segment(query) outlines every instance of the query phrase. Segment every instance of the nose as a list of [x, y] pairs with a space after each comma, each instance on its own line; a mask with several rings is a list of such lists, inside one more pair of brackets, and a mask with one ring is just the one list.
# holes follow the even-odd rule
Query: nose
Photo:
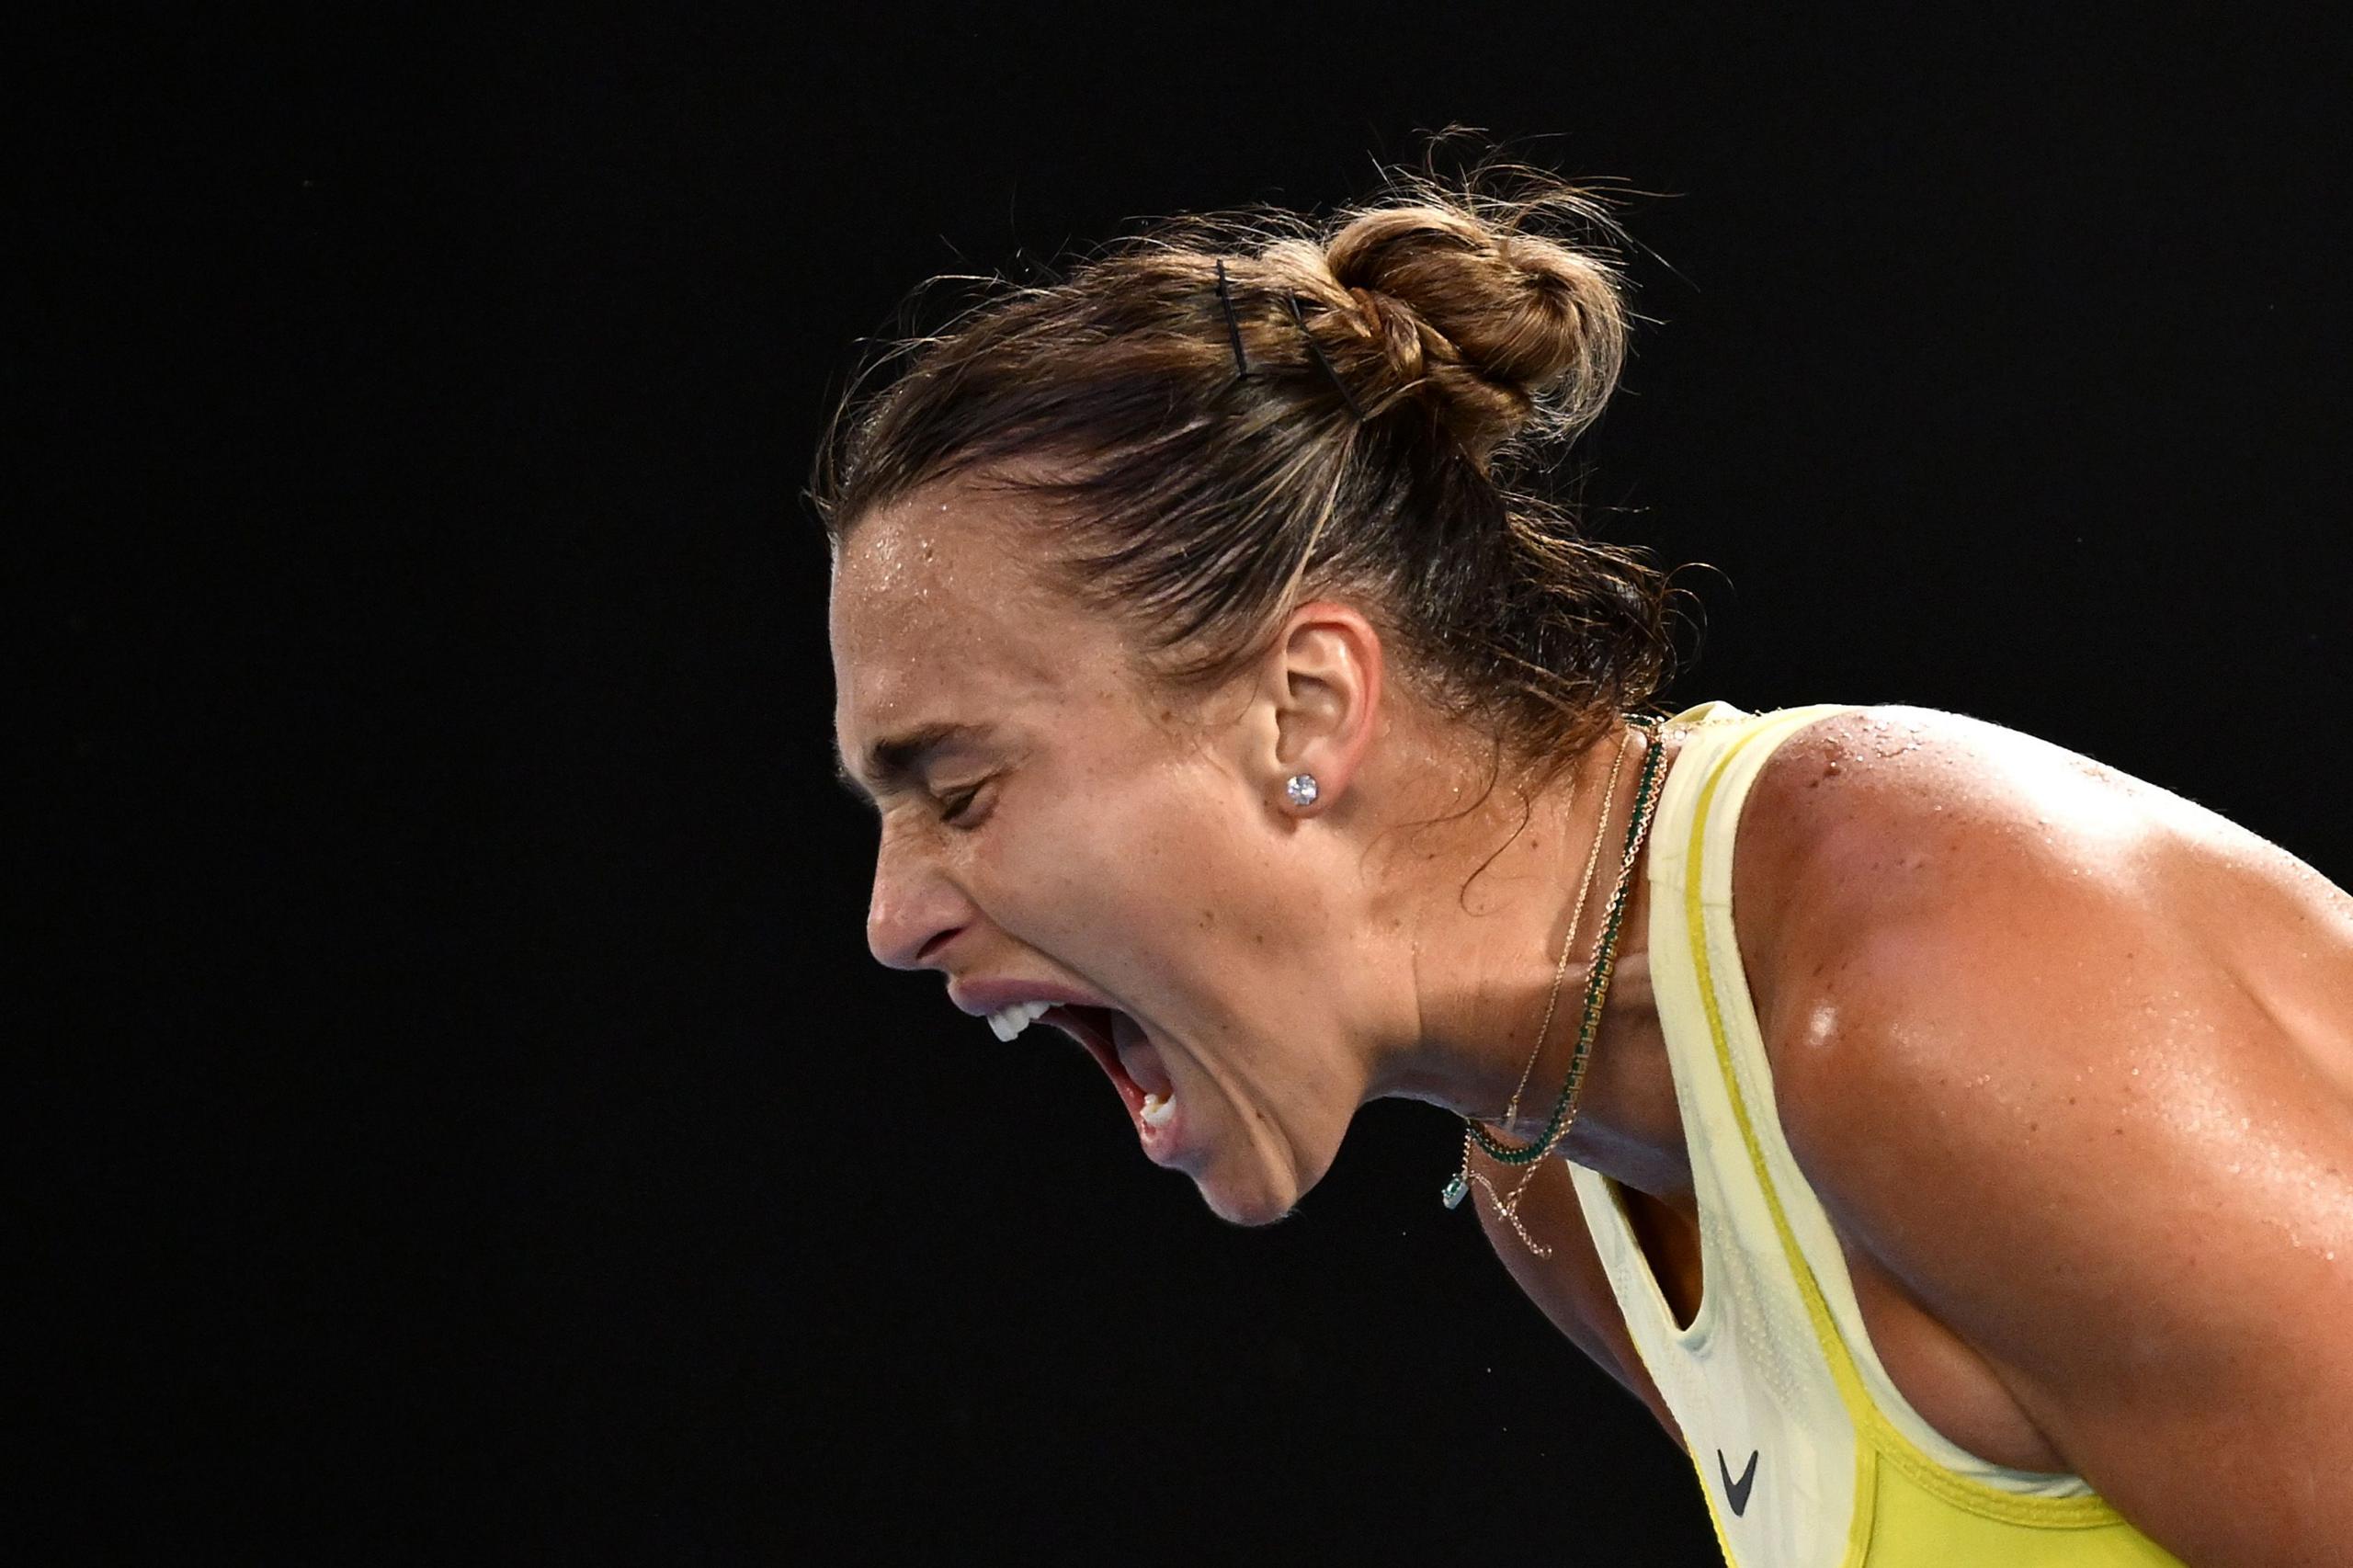
[[939, 956], [973, 916], [970, 902], [951, 880], [910, 846], [894, 844], [893, 835], [886, 832], [878, 852], [866, 926], [870, 949], [879, 963], [900, 971], [936, 967]]

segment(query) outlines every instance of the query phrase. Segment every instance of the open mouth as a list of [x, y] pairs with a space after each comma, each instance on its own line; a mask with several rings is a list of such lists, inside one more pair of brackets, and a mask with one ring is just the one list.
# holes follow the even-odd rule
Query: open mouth
[[1058, 1028], [1083, 1045], [1108, 1074], [1131, 1119], [1141, 1127], [1147, 1125], [1147, 1115], [1160, 1116], [1160, 1108], [1173, 1103], [1173, 1087], [1156, 1051], [1140, 1026], [1130, 1017], [1118, 1009], [1060, 1003], [1041, 1016], [1040, 1021]]

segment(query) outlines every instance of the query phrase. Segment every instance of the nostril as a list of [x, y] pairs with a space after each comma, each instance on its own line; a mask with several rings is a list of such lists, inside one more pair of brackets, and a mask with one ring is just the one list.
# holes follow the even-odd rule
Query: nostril
[[865, 922], [867, 943], [878, 961], [888, 968], [904, 971], [939, 967], [949, 948], [973, 924], [978, 912], [954, 881], [922, 864], [892, 853], [887, 845], [877, 861], [868, 897]]

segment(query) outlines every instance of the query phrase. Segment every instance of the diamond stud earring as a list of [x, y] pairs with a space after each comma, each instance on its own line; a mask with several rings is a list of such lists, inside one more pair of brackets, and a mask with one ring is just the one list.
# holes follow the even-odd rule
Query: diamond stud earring
[[1319, 786], [1312, 774], [1302, 772], [1291, 777], [1286, 783], [1286, 793], [1292, 806], [1303, 809], [1313, 804], [1320, 795]]

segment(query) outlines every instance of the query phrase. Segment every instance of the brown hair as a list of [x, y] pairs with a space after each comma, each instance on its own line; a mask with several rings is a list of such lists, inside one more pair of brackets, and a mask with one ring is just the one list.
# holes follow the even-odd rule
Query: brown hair
[[1596, 194], [1526, 170], [1485, 168], [1453, 187], [1427, 176], [1396, 176], [1380, 197], [1320, 222], [1268, 210], [1174, 220], [1114, 245], [1056, 279], [1019, 286], [995, 279], [943, 331], [898, 342], [878, 364], [888, 382], [846, 400], [820, 452], [813, 496], [834, 550], [870, 509], [949, 475], [1009, 486], [1039, 499], [1043, 568], [1080, 603], [1138, 628], [1139, 669], [1176, 687], [1213, 688], [1262, 653], [1295, 604], [1327, 593], [1357, 604], [1403, 652], [1397, 673], [1443, 712], [1481, 729], [1503, 756], [1545, 778], [1625, 712], [1646, 707], [1667, 676], [1673, 655], [1666, 581], [1641, 552], [1589, 540], [1549, 484], [1563, 448], [1601, 413], [1623, 363], [1629, 315], [1613, 242], [1621, 233]]

